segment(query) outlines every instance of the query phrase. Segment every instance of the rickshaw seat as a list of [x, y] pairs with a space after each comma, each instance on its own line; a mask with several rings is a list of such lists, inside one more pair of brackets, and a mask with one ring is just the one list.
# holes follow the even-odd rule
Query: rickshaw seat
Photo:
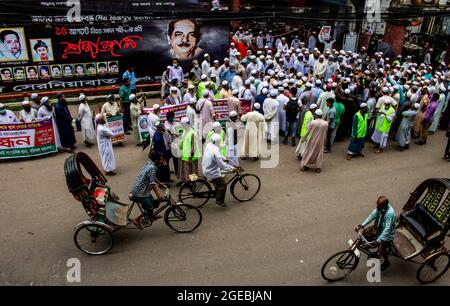
[[443, 227], [439, 221], [424, 207], [418, 203], [413, 209], [409, 211], [405, 211], [401, 212], [400, 216], [401, 220], [405, 221], [414, 232], [423, 240], [427, 240], [427, 236], [428, 237], [437, 232], [443, 230]]

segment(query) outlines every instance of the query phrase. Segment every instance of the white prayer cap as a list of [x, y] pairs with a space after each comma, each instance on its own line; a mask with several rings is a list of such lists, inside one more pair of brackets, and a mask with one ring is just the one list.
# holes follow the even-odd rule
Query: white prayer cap
[[327, 81], [327, 83], [333, 83], [333, 79], [329, 78]]
[[158, 110], [160, 107], [160, 105], [158, 104], [154, 104], [152, 108], [154, 110]]
[[202, 75], [201, 76], [201, 80], [206, 80], [207, 78], [208, 77], [204, 74]]
[[299, 78], [301, 78], [303, 75], [303, 73], [301, 72], [299, 72], [295, 75]]
[[223, 80], [225, 81], [222, 81], [222, 86], [227, 86], [228, 85], [228, 81], [227, 80]]
[[279, 78], [284, 78], [285, 76], [286, 75], [282, 72], [281, 71], [278, 75]]
[[309, 108], [310, 108], [310, 110], [316, 109], [317, 108], [317, 104], [313, 103], [314, 104], [311, 104]]
[[292, 85], [296, 83], [296, 80], [294, 79], [290, 79], [289, 81], [289, 85], [290, 84]]
[[315, 112], [316, 116], [321, 117], [323, 115], [323, 111], [321, 109], [317, 109]]
[[267, 81], [263, 81], [261, 84], [262, 87], [268, 87], [269, 85]]
[[104, 117], [105, 116], [101, 113], [98, 113], [95, 117], [95, 122], [97, 122], [97, 123], [103, 119]]
[[263, 95], [267, 95], [268, 91], [268, 89], [267, 88], [263, 88], [261, 92]]
[[220, 143], [221, 139], [221, 138], [219, 134], [214, 133], [211, 138], [212, 143]]
[[251, 84], [251, 82], [248, 78], [245, 82], [245, 86], [246, 84], [247, 86]]
[[257, 70], [253, 69], [252, 71], [251, 69], [251, 75], [256, 75], [257, 74]]
[[114, 94], [108, 94], [106, 98], [107, 98], [107, 100], [115, 99], [114, 98]]
[[209, 91], [205, 90], [203, 93], [203, 97], [208, 97], [209, 95]]
[[170, 86], [170, 91], [173, 92], [173, 91], [177, 91], [177, 88], [173, 86], [171, 88]]
[[216, 78], [218, 77], [214, 74], [211, 74], [210, 77], [211, 79]]
[[414, 103], [414, 107], [415, 109], [419, 109], [420, 108], [420, 104], [418, 103]]
[[351, 93], [350, 89], [346, 88], [348, 89], [345, 89], [344, 93], [348, 95]]
[[180, 121], [182, 124], [186, 124], [189, 123], [189, 119], [186, 117], [182, 117]]
[[332, 85], [335, 89], [337, 87], [337, 83], [335, 82], [333, 82]]
[[5, 107], [3, 103], [0, 103], [0, 109], [6, 108]]
[[21, 105], [23, 106], [30, 105], [30, 102], [27, 100], [23, 100], [25, 101], [22, 101]]
[[195, 98], [191, 98], [189, 101], [189, 104], [195, 104], [197, 102]]
[[217, 64], [220, 62], [218, 60], [213, 60], [215, 61], [212, 63]]
[[43, 104], [47, 102], [49, 99], [46, 95], [45, 97], [41, 98], [40, 102]]
[[303, 76], [302, 79], [303, 82], [307, 82], [308, 80], [309, 79], [305, 76]]
[[209, 57], [209, 55], [210, 54], [206, 53], [204, 54], [204, 58]]
[[236, 117], [238, 115], [236, 111], [231, 111], [229, 114], [230, 117]]
[[316, 85], [321, 85], [322, 84], [321, 80], [318, 79], [315, 81]]
[[406, 84], [402, 87], [404, 87], [404, 90], [409, 90], [410, 88], [410, 86]]
[[32, 93], [31, 95], [31, 99], [36, 99], [38, 96], [38, 94], [36, 93]]
[[236, 43], [232, 42], [231, 41], [230, 46], [235, 46], [235, 44]]
[[241, 54], [242, 53], [238, 52], [237, 51], [236, 56], [240, 56]]
[[278, 81], [274, 81], [273, 84], [272, 84], [274, 88], [279, 86], [279, 85]]
[[340, 52], [338, 52], [342, 55], [345, 55], [345, 51], [344, 50], [340, 50]]
[[367, 107], [367, 103], [361, 103], [360, 106], [361, 109]]
[[214, 123], [213, 121], [212, 127], [215, 128], [221, 127], [221, 126], [220, 122], [216, 121]]
[[258, 109], [256, 110], [260, 109], [260, 104], [258, 103], [254, 103], [253, 107], [255, 108], [253, 109]]
[[289, 87], [289, 82], [284, 82], [282, 85], [282, 87], [287, 88]]
[[224, 58], [224, 62], [229, 62], [229, 58]]
[[237, 89], [233, 89], [232, 93], [233, 95], [237, 95], [239, 92], [239, 90]]
[[284, 91], [284, 87], [280, 86], [278, 88], [278, 92], [283, 92]]
[[382, 89], [383, 93], [388, 93], [389, 92], [389, 88], [387, 87], [383, 87]]
[[[275, 74], [276, 73], [272, 70], [270, 70], [269, 73], [270, 76], [274, 76]], [[271, 63], [271, 61], [269, 61], [269, 66]]]
[[397, 84], [392, 87], [396, 90], [400, 89], [399, 88], [399, 84], [398, 86]]
[[274, 89], [273, 88], [270, 92], [270, 96], [272, 97], [276, 97], [278, 93], [278, 91]]
[[191, 85], [188, 86], [188, 89], [195, 89], [195, 86], [191, 84]]
[[136, 95], [134, 94], [130, 94], [129, 99], [131, 101], [133, 101], [136, 97]]
[[87, 98], [86, 97], [84, 94], [80, 94], [79, 98], [78, 99], [79, 101], [83, 101]]
[[306, 87], [312, 88], [314, 86], [309, 82], [307, 82], [306, 85]]

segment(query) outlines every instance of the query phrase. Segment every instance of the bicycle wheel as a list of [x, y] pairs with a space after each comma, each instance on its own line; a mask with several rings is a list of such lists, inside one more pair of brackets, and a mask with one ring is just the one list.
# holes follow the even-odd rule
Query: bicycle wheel
[[212, 196], [212, 189], [210, 184], [206, 180], [202, 179], [198, 179], [197, 181], [189, 182], [184, 183], [181, 187], [179, 193], [178, 198], [180, 202], [187, 202], [192, 205], [199, 208], [206, 204]]
[[258, 193], [260, 189], [261, 183], [259, 177], [253, 174], [244, 174], [238, 178], [233, 181], [231, 187], [230, 186], [231, 193], [236, 200], [243, 202], [252, 200]]
[[199, 209], [192, 205], [186, 204], [177, 204], [168, 208], [165, 213], [164, 218], [165, 223], [173, 230], [180, 233], [188, 233], [193, 231], [201, 225], [202, 219], [202, 215]]
[[450, 266], [450, 256], [447, 252], [443, 251], [438, 253], [437, 253], [431, 257], [426, 260], [419, 268], [416, 276], [419, 281], [423, 284], [431, 283], [439, 279], [442, 275], [446, 273]]
[[321, 274], [324, 279], [331, 282], [342, 280], [355, 270], [359, 262], [359, 259], [352, 250], [346, 250], [338, 253], [332, 256], [326, 261], [322, 267]]
[[78, 249], [87, 254], [92, 255], [102, 255], [108, 252], [113, 246], [113, 238], [112, 233], [109, 228], [104, 225], [97, 223], [87, 223], [77, 229], [74, 235], [74, 242]]

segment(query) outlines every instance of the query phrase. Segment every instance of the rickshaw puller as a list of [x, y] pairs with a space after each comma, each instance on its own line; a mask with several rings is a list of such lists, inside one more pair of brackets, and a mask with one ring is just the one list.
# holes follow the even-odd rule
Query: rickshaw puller
[[[362, 224], [356, 227], [357, 231], [364, 228], [363, 235], [374, 246], [378, 246], [378, 252], [383, 258], [383, 262], [381, 266], [382, 271], [386, 270], [390, 265], [390, 262], [388, 258], [388, 250], [395, 237], [396, 231], [396, 214], [388, 199], [384, 196], [380, 196], [377, 201], [376, 209], [372, 212]], [[369, 224], [375, 220], [375, 224], [365, 228]]]

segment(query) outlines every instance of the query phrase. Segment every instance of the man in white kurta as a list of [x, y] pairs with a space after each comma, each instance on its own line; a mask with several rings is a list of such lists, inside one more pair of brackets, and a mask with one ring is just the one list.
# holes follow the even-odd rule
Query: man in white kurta
[[243, 160], [247, 157], [251, 157], [255, 159], [259, 158], [261, 155], [261, 144], [263, 136], [266, 132], [267, 128], [265, 117], [259, 112], [260, 106], [259, 102], [253, 105], [253, 111], [246, 114], [241, 117], [241, 121], [245, 122], [244, 140], [242, 150]]
[[199, 116], [196, 111], [196, 105], [197, 101], [196, 98], [192, 98], [189, 102], [189, 104], [186, 109], [186, 116], [189, 120], [189, 124], [191, 128], [193, 128], [196, 134], [199, 135], [200, 127]]
[[154, 104], [152, 108], [153, 108], [153, 112], [149, 113], [147, 123], [148, 121], [149, 135], [151, 140], [152, 140], [154, 135], [156, 132], [156, 124], [154, 124], [158, 121], [160, 121], [159, 115], [160, 111], [160, 107], [159, 104]]
[[79, 97], [80, 104], [78, 108], [78, 114], [77, 119], [80, 123], [81, 126], [82, 138], [87, 147], [93, 146], [94, 134], [94, 128], [92, 118], [92, 113], [90, 108], [87, 102], [87, 97], [82, 93]]
[[204, 139], [206, 138], [206, 134], [210, 131], [215, 117], [215, 114], [212, 102], [207, 98], [209, 94], [206, 90], [203, 94], [203, 98], [198, 101], [196, 105], [196, 110], [200, 113], [201, 123], [200, 130]]
[[61, 151], [63, 149], [61, 145], [58, 128], [56, 122], [54, 114], [53, 108], [51, 105], [48, 97], [42, 97], [40, 101], [41, 106], [38, 111], [37, 115], [38, 119], [52, 119], [52, 123], [54, 131], [55, 143], [56, 147]]
[[103, 169], [104, 169], [107, 175], [115, 175], [114, 170], [116, 169], [116, 165], [111, 138], [113, 136], [113, 132], [108, 128], [106, 124], [106, 120], [103, 114], [97, 114], [95, 118], [97, 125], [97, 141], [98, 147]]
[[37, 118], [37, 110], [36, 110], [32, 108], [31, 107], [30, 101], [26, 100], [21, 103], [23, 110], [20, 111], [19, 116], [19, 120], [20, 122], [29, 123], [36, 120]]
[[6, 109], [5, 105], [1, 103], [0, 104], [0, 124], [9, 123], [17, 123], [18, 121], [14, 113], [10, 110]]
[[227, 158], [229, 158], [232, 162], [235, 167], [239, 166], [238, 153], [238, 113], [235, 111], [231, 111], [229, 114], [229, 119], [226, 125], [226, 133], [227, 141], [226, 145], [227, 151]]
[[279, 129], [278, 106], [278, 101], [275, 99], [277, 95], [278, 91], [273, 88], [270, 92], [270, 97], [266, 99], [263, 104], [263, 108], [264, 116], [266, 120], [267, 124], [267, 139], [271, 142], [276, 143], [278, 137]]

